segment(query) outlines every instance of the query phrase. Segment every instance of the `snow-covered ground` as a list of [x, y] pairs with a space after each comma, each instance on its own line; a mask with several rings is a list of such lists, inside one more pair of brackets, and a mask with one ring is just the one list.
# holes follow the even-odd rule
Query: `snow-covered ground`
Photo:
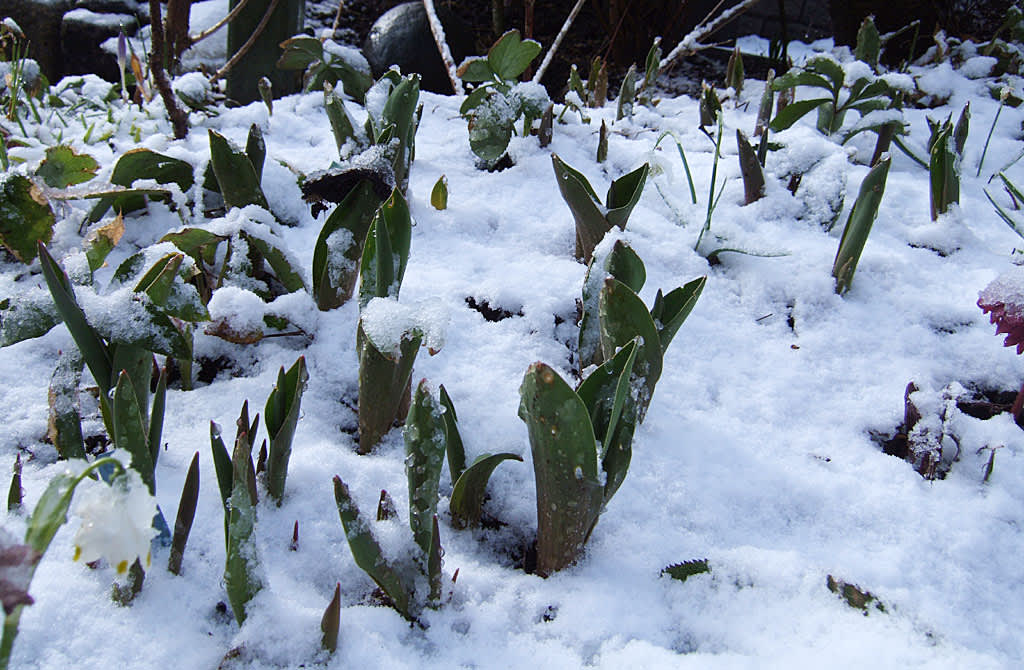
[[[1024, 359], [1004, 347], [976, 303], [979, 291], [1011, 266], [1023, 241], [1001, 221], [981, 191], [991, 175], [1018, 155], [1023, 109], [1003, 108], [979, 177], [974, 177], [997, 106], [975, 60], [958, 71], [947, 65], [910, 72], [948, 102], [932, 110], [906, 109], [912, 147], [928, 140], [927, 116], [943, 120], [970, 102], [972, 118], [963, 162], [960, 206], [931, 222], [927, 171], [896, 150], [878, 216], [848, 295], [836, 296], [830, 271], [842, 230], [874, 147], [873, 132], [842, 146], [815, 131], [812, 115], [772, 138], [784, 146], [767, 157], [767, 197], [745, 207], [733, 130], [751, 133], [763, 83], [747, 80], [740, 105], [724, 102], [725, 141], [717, 175], [726, 188], [712, 219], [711, 234], [725, 245], [780, 257], [723, 254], [715, 267], [693, 249], [706, 209], [714, 146], [697, 127], [697, 101], [671, 98], [614, 124], [614, 104], [592, 111], [589, 125], [567, 112], [547, 150], [533, 138], [513, 138], [514, 167], [493, 174], [476, 168], [458, 98], [425, 94], [408, 194], [415, 225], [401, 302], [444, 305], [447, 341], [437, 356], [419, 355], [413, 377], [444, 385], [455, 403], [469, 461], [484, 452], [514, 451], [525, 458], [496, 469], [485, 510], [504, 525], [492, 530], [456, 531], [447, 522], [448, 474], [441, 476], [445, 604], [413, 625], [368, 599], [374, 584], [353, 562], [338, 515], [330, 478], [341, 474], [365, 514], [372, 514], [382, 487], [398, 502], [398, 520], [373, 523], [387, 554], [398, 555], [410, 548], [402, 433], [394, 429], [371, 456], [356, 455], [351, 432], [357, 375], [355, 302], [321, 313], [307, 294], [292, 296], [282, 308], [311, 335], [236, 346], [200, 333], [196, 356], [230, 358], [233, 368], [191, 391], [171, 389], [156, 479], [159, 505], [172, 522], [188, 463], [198, 450], [201, 470], [199, 506], [180, 577], [166, 572], [167, 549], [157, 549], [142, 592], [130, 608], [110, 602], [113, 569], [72, 562], [74, 521], [60, 531], [35, 575], [11, 661], [17, 668], [213, 668], [233, 649], [231, 667], [498, 668], [799, 668], [846, 667], [1013, 668], [1023, 660], [1024, 435], [1006, 413], [981, 421], [954, 409], [957, 393], [1017, 390], [1024, 379]], [[611, 180], [649, 161], [655, 168], [623, 237], [647, 264], [643, 300], [705, 274], [707, 287], [670, 348], [646, 421], [637, 431], [629, 476], [604, 512], [579, 564], [545, 580], [516, 566], [536, 531], [536, 498], [526, 426], [517, 416], [520, 383], [529, 364], [544, 360], [569, 379], [576, 307], [586, 268], [573, 259], [574, 227], [551, 170], [551, 151], [585, 174], [600, 194]], [[281, 368], [304, 354], [310, 372], [282, 507], [261, 496], [255, 535], [266, 581], [241, 629], [217, 604], [225, 600], [223, 515], [209, 444], [209, 420], [219, 423], [229, 439], [243, 399], [260, 412]], [[193, 118], [188, 139], [175, 142], [158, 102], [134, 119], [144, 146], [205, 166], [210, 127], [243, 146], [250, 123], [261, 126], [268, 147], [263, 186], [273, 209], [299, 225], [278, 230], [308, 278], [313, 246], [325, 215], [313, 219], [286, 164], [306, 173], [325, 168], [337, 154], [320, 93], [275, 100], [272, 116], [262, 103]], [[75, 344], [61, 325], [43, 337], [0, 349], [0, 463], [23, 452], [26, 508], [31, 510], [50, 478], [66, 468], [46, 443], [47, 386], [58, 352]], [[959, 440], [959, 457], [944, 480], [926, 481], [902, 460], [886, 455], [873, 435], [891, 436], [903, 418], [903, 390], [913, 380], [925, 418]], [[131, 216], [109, 267], [203, 213], [153, 204], [147, 214]], [[64, 140], [101, 161], [104, 180], [117, 156], [136, 145], [125, 122], [107, 142], [84, 144], [78, 123], [65, 129]], [[58, 259], [81, 248], [79, 225], [90, 203], [63, 204], [51, 250]], [[320, 618], [338, 582], [342, 595], [339, 646], [332, 658], [320, 651]], [[828, 575], [875, 594], [886, 611], [853, 609], [825, 586]], [[0, 297], [43, 282], [18, 263], [0, 267]], [[706, 557], [712, 570], [682, 583], [659, 574], [669, 564]], [[685, 149], [699, 198], [694, 206], [675, 145], [657, 138], [672, 129]], [[467, 297], [517, 315], [492, 323], [467, 305]], [[448, 180], [449, 209], [431, 208], [430, 190], [442, 173]], [[601, 119], [612, 128], [607, 162], [594, 161]], [[3, 512], [3, 527], [21, 538], [26, 517]], [[846, 206], [830, 233], [822, 227], [842, 193]], [[35, 165], [43, 145], [10, 150]], [[794, 172], [805, 174], [794, 196], [785, 187]], [[1007, 170], [1014, 182], [1024, 184], [1024, 163]], [[990, 450], [998, 446], [990, 478], [983, 482]], [[288, 549], [298, 520], [299, 549]]]

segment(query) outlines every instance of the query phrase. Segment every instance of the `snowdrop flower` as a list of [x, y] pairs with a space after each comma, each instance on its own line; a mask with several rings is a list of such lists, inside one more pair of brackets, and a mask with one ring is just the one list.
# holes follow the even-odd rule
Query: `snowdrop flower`
[[150, 542], [156, 532], [152, 527], [152, 520], [156, 512], [155, 501], [136, 471], [128, 469], [108, 486], [101, 482], [83, 481], [86, 486], [75, 495], [73, 514], [81, 518], [81, 525], [74, 538], [75, 550], [74, 561], [92, 562], [102, 557], [122, 575], [137, 558], [144, 558], [147, 566], [150, 560]]

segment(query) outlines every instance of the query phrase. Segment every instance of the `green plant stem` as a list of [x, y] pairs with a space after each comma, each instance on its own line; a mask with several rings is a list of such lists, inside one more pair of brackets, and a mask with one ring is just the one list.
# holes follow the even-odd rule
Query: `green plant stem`
[[896, 145], [906, 155], [921, 166], [927, 169], [929, 168], [929, 164], [918, 156], [900, 140], [898, 136], [894, 136], [892, 139], [892, 143]]
[[695, 251], [699, 249], [703, 236], [710, 228], [713, 212], [717, 201], [715, 197], [715, 185], [717, 178], [717, 168], [720, 152], [723, 128], [723, 120], [720, 112], [717, 119], [718, 129], [717, 137], [715, 143], [715, 152], [709, 190], [709, 195], [708, 208], [705, 222], [694, 247]]
[[980, 177], [986, 153], [1001, 111], [1005, 103], [1005, 99], [1001, 96], [1000, 103], [988, 133], [979, 162], [978, 168], [976, 173], [976, 177]]

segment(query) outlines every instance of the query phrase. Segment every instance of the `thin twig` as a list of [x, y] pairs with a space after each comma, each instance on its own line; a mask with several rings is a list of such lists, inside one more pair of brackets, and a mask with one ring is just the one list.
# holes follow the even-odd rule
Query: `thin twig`
[[584, 4], [584, 0], [578, 0], [575, 4], [544, 58], [533, 77], [531, 82], [539, 83], [545, 72], [552, 60], [554, 55], [571, 26], [576, 17]]
[[163, 101], [174, 131], [175, 139], [184, 139], [188, 133], [188, 126], [187, 117], [178, 104], [164, 69], [165, 50], [160, 0], [149, 0], [152, 33], [151, 42], [150, 70], [157, 88]]
[[[224, 77], [237, 63], [241, 58], [245, 56], [255, 43], [257, 39], [262, 33], [279, 3], [279, 0], [271, 0], [270, 4], [267, 9], [264, 15], [250, 37], [228, 61], [210, 78], [211, 84]], [[151, 3], [159, 0], [150, 0]]]
[[336, 32], [340, 21], [340, 17], [344, 8], [344, 0], [339, 0], [339, 5], [332, 26], [332, 30], [331, 34], [332, 38], [336, 36]]
[[436, 13], [433, 0], [423, 0], [424, 9], [427, 15], [429, 25], [440, 55], [445, 66], [455, 94], [460, 95], [464, 93], [464, 89], [446, 39], [443, 27]]
[[723, 25], [761, 0], [741, 0], [740, 2], [720, 14], [712, 20], [708, 20], [710, 15], [689, 33], [681, 39], [679, 43], [659, 64], [659, 71], [664, 70], [679, 58], [713, 46], [701, 44], [699, 40], [713, 33]]
[[249, 0], [241, 0], [232, 10], [216, 23], [212, 26], [195, 35], [189, 36], [189, 46], [192, 46], [215, 33], [221, 28], [235, 18], [248, 4]]

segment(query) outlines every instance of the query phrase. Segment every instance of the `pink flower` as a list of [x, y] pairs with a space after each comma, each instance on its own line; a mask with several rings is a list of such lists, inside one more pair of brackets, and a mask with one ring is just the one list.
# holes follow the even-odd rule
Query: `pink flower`
[[997, 324], [996, 334], [1006, 334], [1004, 346], [1016, 346], [1018, 354], [1024, 353], [1024, 267], [1017, 267], [1001, 275], [991, 282], [979, 295], [978, 305], [984, 313], [989, 314], [991, 322]]

